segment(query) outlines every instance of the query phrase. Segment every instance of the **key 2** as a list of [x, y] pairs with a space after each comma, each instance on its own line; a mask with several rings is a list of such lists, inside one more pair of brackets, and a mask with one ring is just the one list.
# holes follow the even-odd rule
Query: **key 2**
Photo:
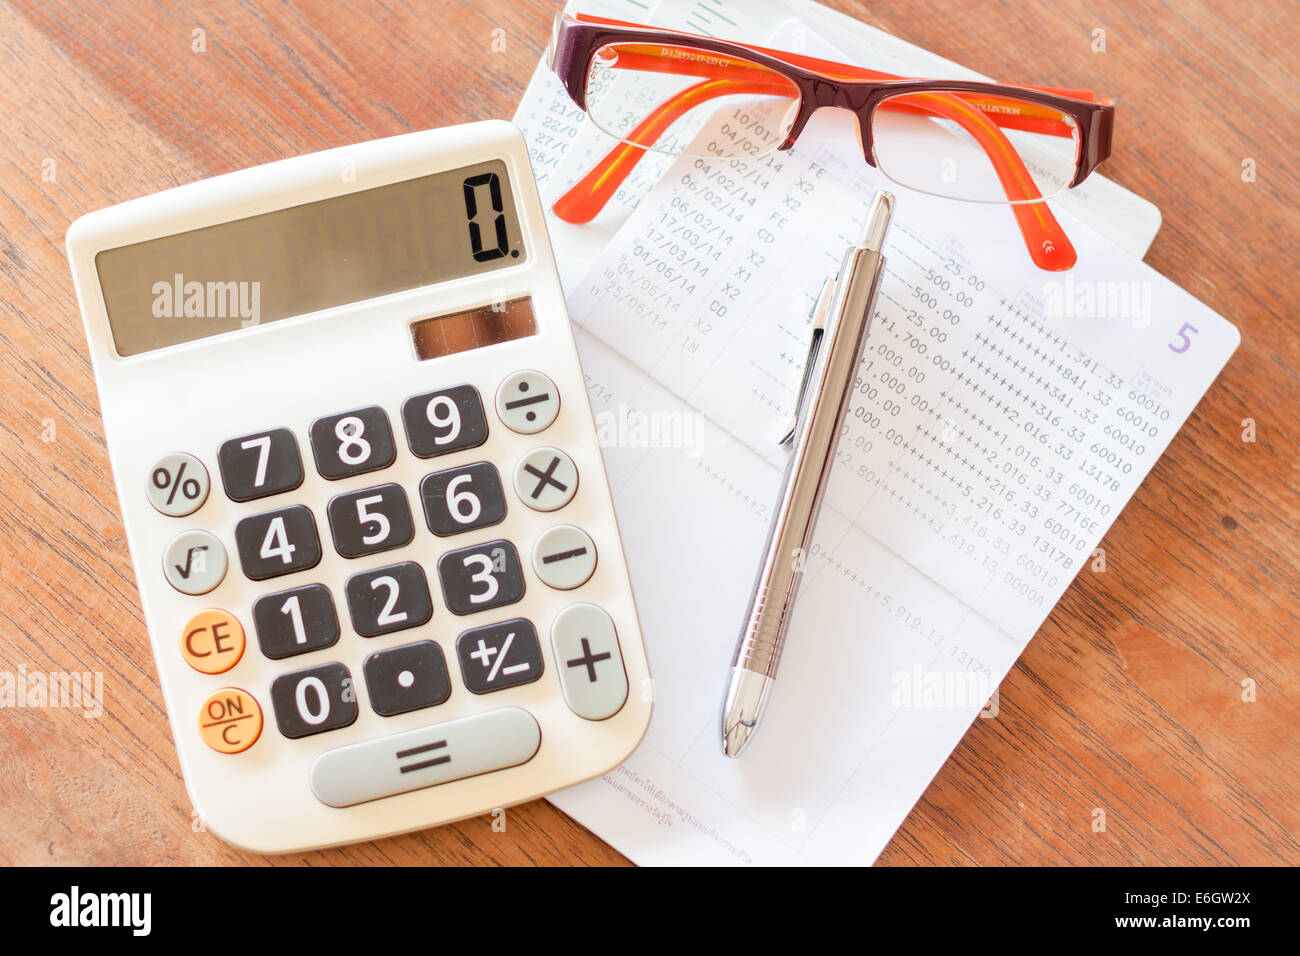
[[432, 617], [432, 604], [425, 574], [419, 565], [412, 562], [405, 562], [355, 574], [346, 581], [345, 590], [351, 620], [354, 630], [363, 637], [373, 637], [421, 625]]

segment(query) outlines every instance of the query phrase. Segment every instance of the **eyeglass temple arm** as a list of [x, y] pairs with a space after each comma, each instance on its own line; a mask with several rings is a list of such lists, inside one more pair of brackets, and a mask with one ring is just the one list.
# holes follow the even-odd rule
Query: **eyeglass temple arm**
[[[1042, 202], [1026, 202], [1041, 197], [1019, 155], [985, 114], [958, 98], [928, 93], [927, 109], [913, 108], [916, 112], [931, 112], [945, 116], [965, 127], [987, 153], [1008, 198], [1031, 259], [1044, 270], [1058, 271], [1072, 267], [1078, 256], [1053, 214]], [[555, 201], [551, 208], [560, 220], [577, 224], [589, 222], [598, 215], [645, 154], [647, 148], [621, 141], [575, 184]], [[782, 80], [753, 78], [749, 80], [711, 79], [687, 87], [665, 100], [626, 137], [630, 140], [653, 143], [684, 114], [701, 103], [723, 95], [788, 95], [789, 89]]]
[[959, 123], [976, 139], [990, 159], [1004, 192], [1011, 204], [1011, 208], [1031, 258], [1037, 266], [1048, 271], [1060, 271], [1071, 268], [1077, 262], [1077, 254], [1060, 224], [1042, 199], [1041, 194], [1019, 155], [999, 129], [976, 107], [957, 97], [935, 93], [911, 94], [925, 105], [916, 111], [928, 112]]

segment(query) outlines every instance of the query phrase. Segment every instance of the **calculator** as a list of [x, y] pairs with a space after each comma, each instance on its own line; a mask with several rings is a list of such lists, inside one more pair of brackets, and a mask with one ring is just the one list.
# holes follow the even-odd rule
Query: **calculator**
[[67, 247], [101, 400], [107, 444], [167, 712], [198, 827], [254, 852], [283, 853], [382, 837], [493, 811], [599, 775], [619, 764], [642, 739], [651, 714], [652, 684], [602, 455], [524, 141], [512, 124], [494, 121], [410, 134], [298, 157], [197, 182], [86, 215], [69, 228]]

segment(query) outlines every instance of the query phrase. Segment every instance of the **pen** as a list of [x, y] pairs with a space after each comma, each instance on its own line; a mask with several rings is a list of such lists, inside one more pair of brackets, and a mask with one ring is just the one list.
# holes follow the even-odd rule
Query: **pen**
[[727, 757], [738, 757], [753, 736], [774, 683], [805, 560], [834, 461], [834, 453], [862, 355], [884, 262], [882, 251], [893, 208], [893, 195], [882, 191], [874, 196], [861, 240], [846, 251], [838, 274], [827, 279], [814, 309], [812, 338], [791, 428], [782, 440], [791, 451], [761, 564], [732, 663], [722, 714], [722, 748]]

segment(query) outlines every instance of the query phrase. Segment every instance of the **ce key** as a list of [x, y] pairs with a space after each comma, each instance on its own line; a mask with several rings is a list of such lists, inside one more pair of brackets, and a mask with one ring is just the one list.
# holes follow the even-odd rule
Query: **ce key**
[[220, 609], [207, 609], [194, 616], [183, 629], [181, 641], [181, 653], [188, 665], [203, 674], [217, 674], [226, 672], [235, 666], [242, 657], [246, 644], [245, 632], [239, 620], [228, 612]]

